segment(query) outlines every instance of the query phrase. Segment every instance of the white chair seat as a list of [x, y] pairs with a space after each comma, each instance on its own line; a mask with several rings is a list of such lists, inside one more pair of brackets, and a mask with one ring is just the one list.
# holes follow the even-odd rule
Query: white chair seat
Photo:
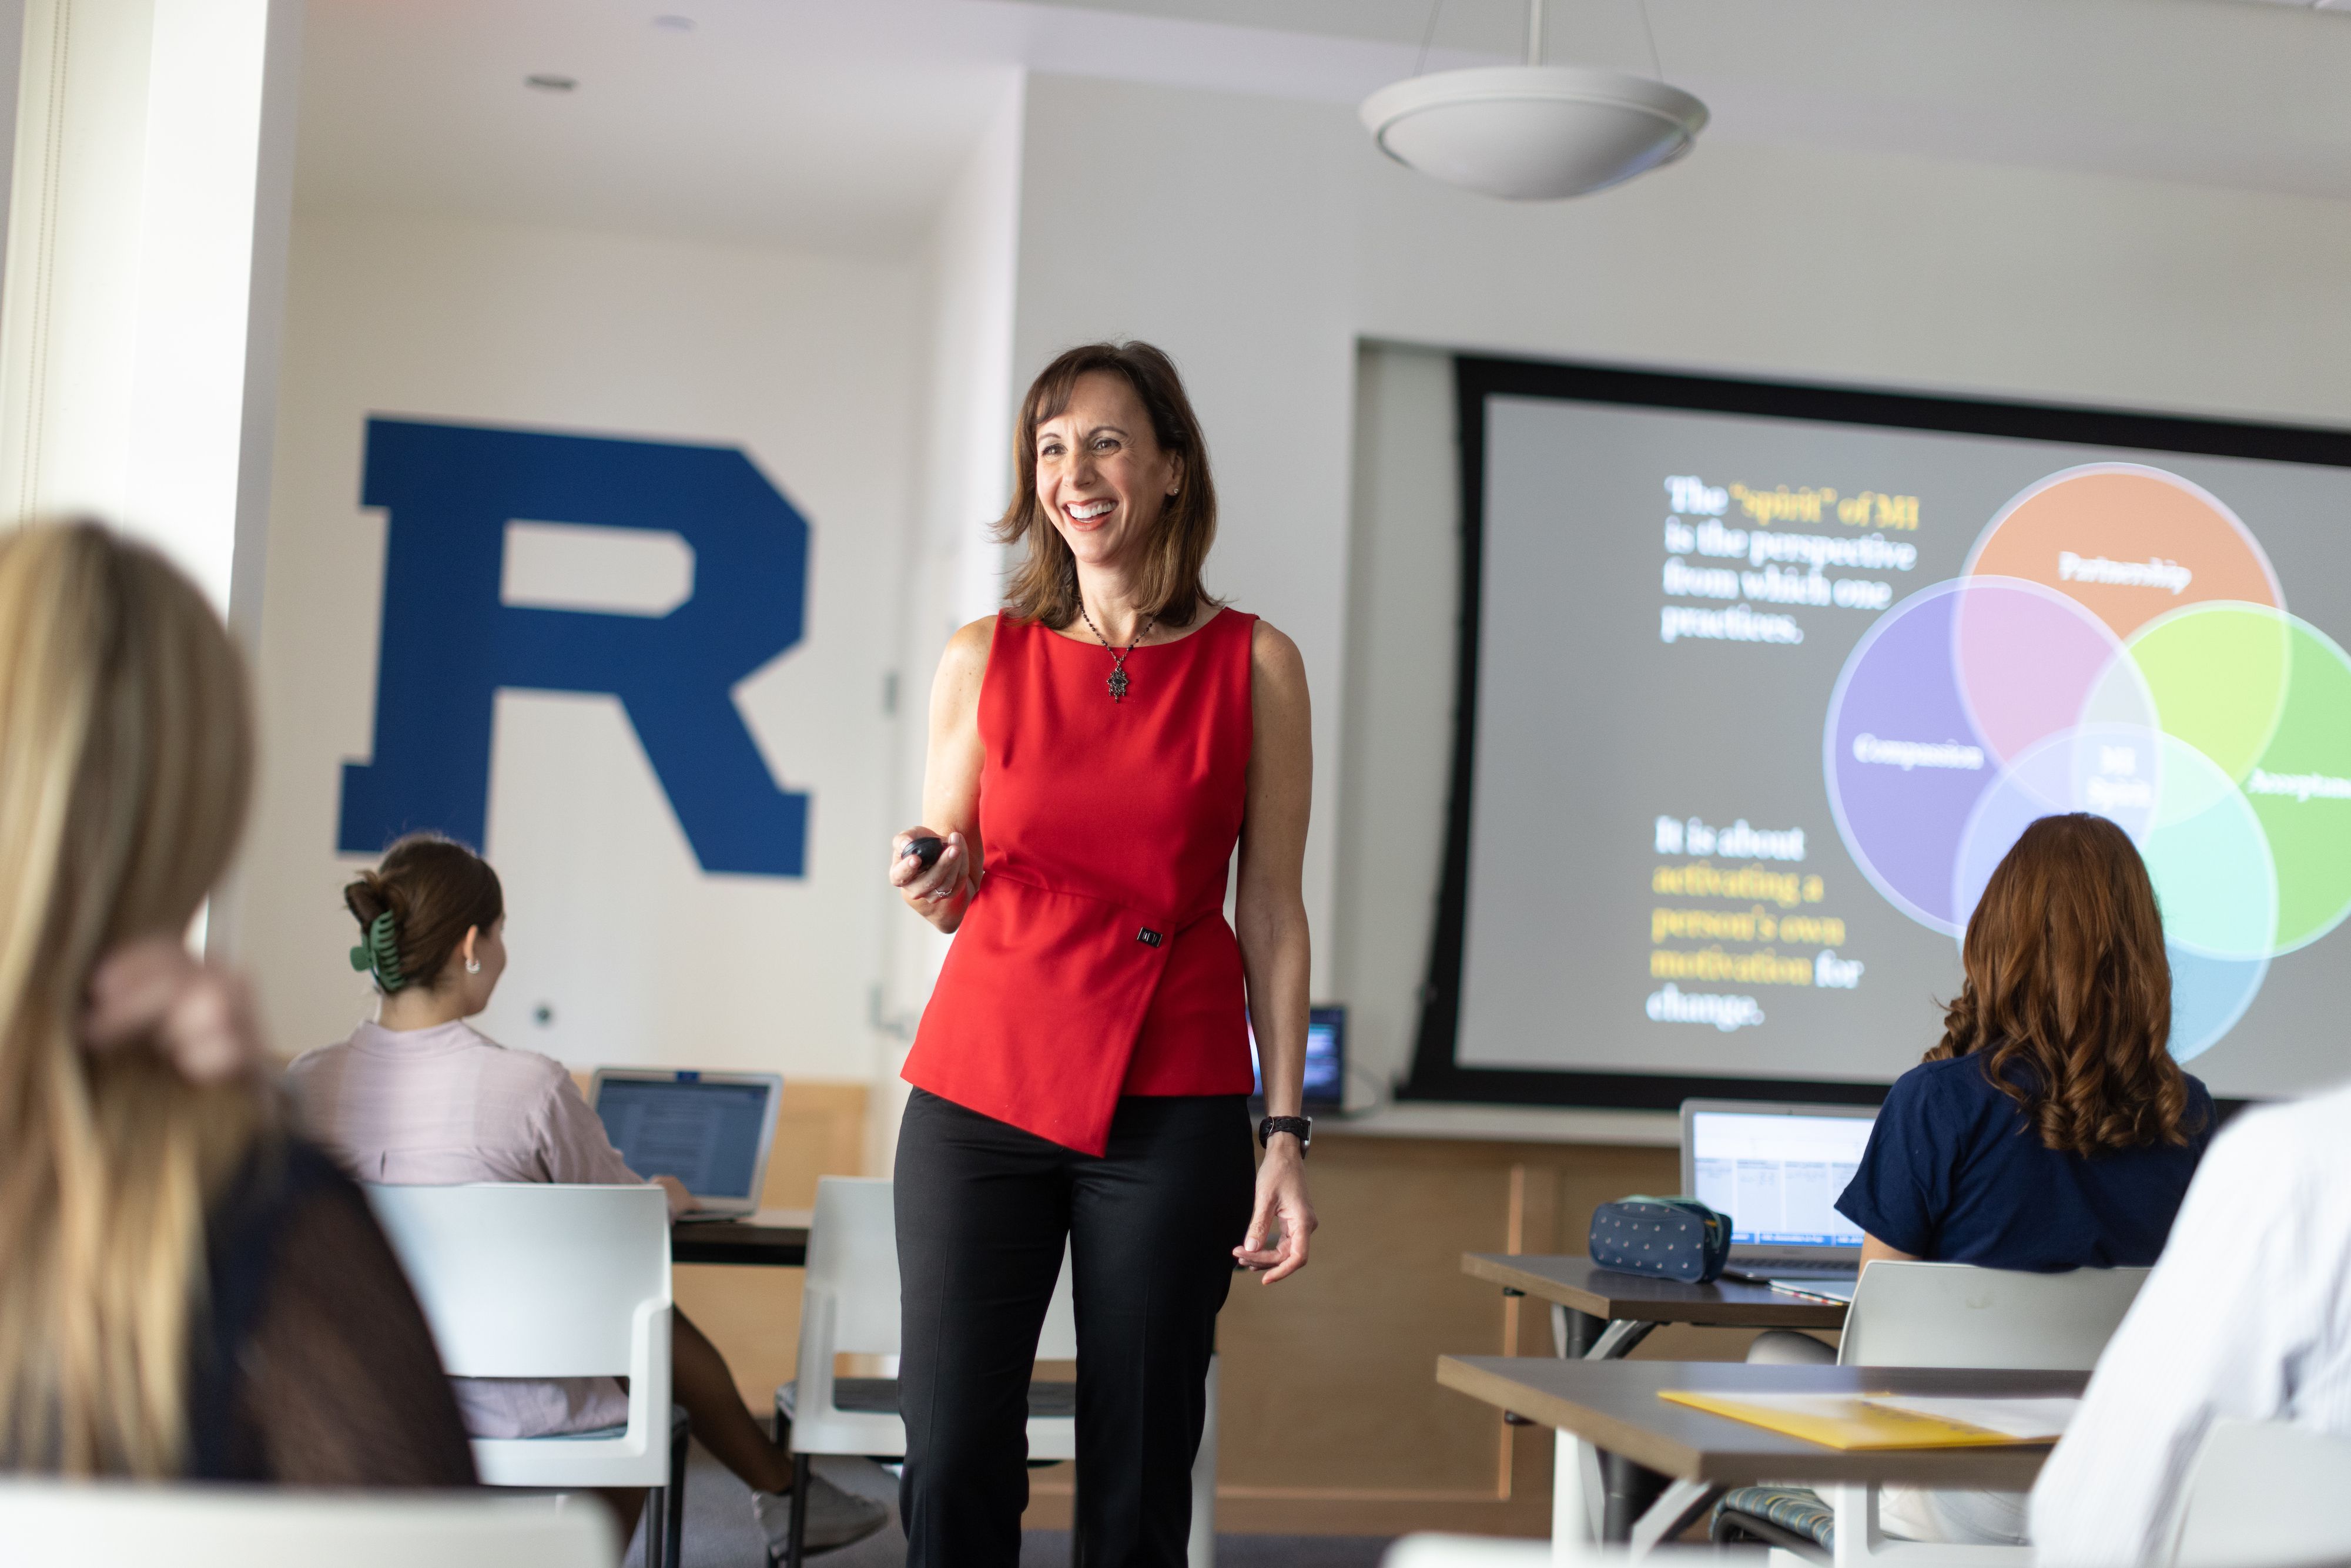
[[2174, 1562], [2177, 1568], [2286, 1568], [2290, 1565], [2351, 1561], [2351, 1517], [2341, 1501], [2351, 1490], [2351, 1439], [2288, 1423], [2216, 1420], [2189, 1474]]
[[181, 1568], [611, 1568], [618, 1554], [608, 1511], [591, 1500], [569, 1507], [550, 1500], [425, 1492], [321, 1492], [269, 1488], [167, 1486], [0, 1479], [0, 1558], [36, 1568], [149, 1568], [162, 1561]]

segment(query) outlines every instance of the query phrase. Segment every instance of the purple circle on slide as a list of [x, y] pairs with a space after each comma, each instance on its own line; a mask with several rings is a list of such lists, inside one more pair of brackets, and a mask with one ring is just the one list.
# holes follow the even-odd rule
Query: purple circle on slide
[[[1965, 579], [1953, 612], [1952, 655], [1970, 716], [1998, 763], [2011, 763], [2036, 744], [2071, 729], [2085, 719], [2085, 707], [2108, 671], [2127, 657], [2109, 627], [2078, 602], [2047, 587], [2019, 579], [1990, 576]], [[2153, 714], [2145, 710], [2100, 715], [2106, 718], [2152, 724]]]
[[1824, 768], [1833, 814], [1845, 847], [1875, 887], [1909, 916], [1947, 935], [1959, 935], [1960, 915], [1953, 908], [1953, 874], [1959, 845], [1976, 802], [1999, 774], [1999, 763], [1971, 717], [1955, 670], [1955, 624], [1964, 580], [1934, 584], [1897, 604], [1873, 624], [1849, 655], [1831, 697], [1824, 732]]

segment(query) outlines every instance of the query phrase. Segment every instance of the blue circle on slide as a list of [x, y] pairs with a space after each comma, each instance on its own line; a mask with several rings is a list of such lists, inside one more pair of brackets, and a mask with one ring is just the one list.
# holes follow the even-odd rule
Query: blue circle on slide
[[2270, 961], [2266, 956], [2250, 959], [2218, 957], [2191, 953], [2175, 944], [2166, 943], [2172, 973], [2173, 1014], [2168, 1050], [2175, 1061], [2189, 1061], [2219, 1041], [2241, 1019], [2262, 984]]

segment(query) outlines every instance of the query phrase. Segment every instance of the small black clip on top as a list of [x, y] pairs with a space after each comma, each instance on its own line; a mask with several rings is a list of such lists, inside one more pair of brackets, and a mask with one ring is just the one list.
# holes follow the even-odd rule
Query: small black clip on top
[[1159, 931], [1144, 926], [1138, 931], [1136, 940], [1149, 946], [1155, 948], [1162, 945], [1164, 938]]

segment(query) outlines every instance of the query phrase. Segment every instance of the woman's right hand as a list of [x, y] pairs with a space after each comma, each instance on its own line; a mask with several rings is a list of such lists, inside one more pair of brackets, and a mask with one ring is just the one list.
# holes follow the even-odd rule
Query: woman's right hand
[[[915, 826], [898, 834], [893, 841], [893, 858], [889, 880], [915, 911], [937, 924], [972, 882], [969, 843], [959, 831], [940, 835], [925, 826]], [[934, 862], [926, 871], [917, 856], [908, 852], [908, 844], [925, 836], [943, 838], [946, 843]]]
[[190, 1082], [204, 1085], [260, 1077], [269, 1060], [250, 991], [242, 977], [199, 961], [172, 936], [156, 936], [124, 945], [103, 955], [93, 971], [79, 1030], [85, 1048], [99, 1054], [138, 1040], [149, 1041]]

